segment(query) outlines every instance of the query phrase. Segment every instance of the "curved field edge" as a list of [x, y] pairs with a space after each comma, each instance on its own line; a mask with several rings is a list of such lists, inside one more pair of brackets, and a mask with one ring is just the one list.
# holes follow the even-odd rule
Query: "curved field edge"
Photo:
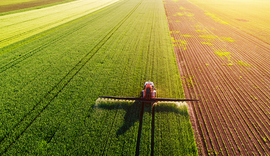
[[[117, 153], [125, 155], [134, 155], [135, 151], [139, 125], [136, 121], [124, 133], [117, 136], [118, 129], [125, 123], [125, 110], [119, 108], [124, 106], [117, 105], [111, 109], [102, 110], [95, 113], [95, 100], [101, 95], [124, 96], [139, 96], [142, 88], [142, 83], [146, 80], [154, 81], [158, 92], [158, 97], [179, 98], [184, 98], [183, 90], [170, 37], [167, 23], [162, 2], [150, 0], [135, 1], [127, 0], [118, 3], [91, 16], [87, 16], [83, 20], [79, 20], [60, 29], [22, 46], [0, 56], [2, 61], [10, 54], [21, 56], [26, 52], [30, 52], [25, 56], [2, 68], [1, 73], [1, 106], [2, 112], [1, 139], [1, 153], [10, 154], [18, 153], [31, 154], [42, 154], [46, 153], [108, 155]], [[140, 148], [146, 153], [150, 153], [151, 131], [151, 116], [145, 112], [142, 127]], [[129, 111], [139, 110], [141, 105], [133, 105]], [[132, 117], [126, 120], [128, 121], [134, 118]]]
[[36, 34], [65, 23], [84, 16], [105, 7], [117, 2], [119, 0], [104, 0], [100, 1], [96, 0], [79, 0], [63, 4], [36, 10], [34, 10], [13, 14], [2, 16], [0, 18], [0, 46], [1, 48], [9, 45]]
[[30, 5], [30, 6], [26, 8], [22, 8], [14, 10], [8, 9], [8, 11], [4, 11], [3, 13], [3, 10], [1, 10], [1, 7], [5, 7], [4, 6], [0, 6], [1, 13], [0, 11], [0, 16], [2, 16], [10, 14], [18, 13], [22, 12], [27, 11], [38, 9], [41, 9], [46, 7], [50, 7], [52, 6], [61, 4], [71, 2], [76, 0], [62, 0], [59, 2], [54, 2], [47, 4], [39, 4], [38, 6], [34, 6]]
[[22, 56], [23, 57], [26, 56], [30, 53], [27, 51], [26, 51], [23, 53], [18, 54], [16, 53], [12, 53], [11, 51], [12, 51], [17, 48], [21, 48], [20, 47], [45, 37], [50, 37], [49, 35], [66, 27], [79, 21], [94, 15], [107, 9], [111, 7], [114, 4], [107, 6], [91, 13], [89, 14], [73, 20], [60, 25], [49, 29], [34, 35], [17, 42], [11, 44], [5, 47], [1, 48], [0, 49], [0, 56], [6, 53], [8, 53], [4, 56], [1, 57], [3, 57], [2, 60], [0, 60], [3, 65], [0, 68], [0, 72], [1, 72], [6, 68], [8, 67], [6, 63], [8, 63], [9, 64], [15, 60], [20, 60]]

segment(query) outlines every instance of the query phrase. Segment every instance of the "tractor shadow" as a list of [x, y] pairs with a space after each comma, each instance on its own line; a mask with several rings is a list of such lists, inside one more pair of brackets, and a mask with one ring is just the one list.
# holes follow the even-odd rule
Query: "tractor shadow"
[[[114, 100], [116, 101], [107, 101], [109, 102], [104, 101], [100, 101], [98, 105], [92, 107], [97, 107], [103, 109], [110, 110], [121, 109], [125, 110], [126, 113], [124, 117], [124, 122], [122, 126], [116, 131], [117, 136], [124, 134], [127, 131], [138, 121], [140, 120], [140, 119], [143, 115], [143, 113], [148, 113], [152, 114], [152, 110], [153, 110], [152, 104], [147, 103], [143, 103], [139, 101], [132, 102], [130, 101], [118, 101]], [[184, 110], [180, 109], [179, 109], [177, 105], [173, 103], [160, 103], [162, 104], [155, 105], [155, 112], [171, 112], [179, 114], [183, 116], [189, 116], [188, 112]]]
[[117, 130], [116, 135], [118, 136], [123, 134], [127, 131], [138, 121], [139, 121], [142, 108], [142, 103], [138, 101], [133, 102], [119, 101], [111, 101], [109, 102], [100, 102], [97, 107], [103, 109], [110, 110], [121, 109], [125, 110], [126, 113], [124, 117], [124, 122], [122, 126]]
[[123, 134], [131, 128], [138, 120], [139, 122], [139, 127], [137, 139], [136, 154], [137, 155], [139, 155], [139, 151], [141, 135], [143, 118], [143, 114], [145, 113], [149, 113], [149, 115], [152, 115], [152, 119], [151, 138], [151, 155], [155, 154], [154, 153], [154, 141], [155, 121], [155, 113], [160, 112], [175, 113], [179, 114], [183, 116], [189, 116], [187, 110], [179, 109], [179, 107], [174, 103], [162, 103], [153, 105], [148, 103], [143, 103], [139, 101], [132, 102], [130, 101], [117, 101], [115, 100], [109, 101], [103, 100], [105, 101], [99, 101], [98, 104], [92, 107], [97, 107], [103, 109], [110, 110], [121, 109], [125, 110], [126, 113], [124, 117], [124, 122], [122, 126], [117, 130], [116, 135], [118, 136]]

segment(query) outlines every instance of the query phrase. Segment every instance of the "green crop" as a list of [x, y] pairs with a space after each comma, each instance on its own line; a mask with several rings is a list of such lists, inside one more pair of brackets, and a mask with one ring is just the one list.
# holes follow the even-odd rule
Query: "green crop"
[[193, 134], [189, 117], [186, 104], [184, 103], [158, 103], [155, 107], [155, 112], [156, 110], [155, 117], [155, 155], [197, 155], [197, 151], [196, 144], [191, 136], [193, 136]]
[[[137, 102], [105, 101], [96, 101], [99, 96], [139, 96], [143, 86], [142, 82], [150, 80], [154, 82], [157, 89], [157, 96], [167, 98], [185, 98], [179, 74], [162, 1], [150, 0], [123, 0], [109, 6], [105, 9], [100, 10], [69, 22], [24, 39], [0, 49], [0, 84], [1, 88], [0, 101], [0, 154], [13, 155], [19, 154], [24, 155], [133, 155], [138, 152], [143, 155], [151, 153], [151, 118], [152, 109], [146, 106], [141, 116], [142, 104]], [[187, 139], [188, 146], [180, 144], [175, 144], [173, 150], [167, 153], [178, 154], [180, 149], [186, 148], [185, 153], [197, 153], [193, 134], [190, 124], [181, 125], [180, 121], [181, 115], [169, 112], [172, 123], [177, 122], [178, 126], [167, 127], [174, 131], [173, 136], [182, 133], [174, 139]], [[140, 117], [142, 117], [141, 137], [137, 137], [139, 133]], [[185, 126], [187, 131], [181, 131], [177, 128]], [[140, 139], [139, 151], [136, 150], [138, 139]], [[184, 110], [186, 119], [188, 119], [187, 110]], [[163, 138], [164, 142], [173, 138]], [[155, 141], [162, 139], [157, 135]], [[164, 133], [169, 133], [168, 129], [164, 129]], [[159, 148], [159, 144], [155, 144], [155, 148]], [[169, 119], [163, 118], [162, 122]], [[158, 129], [155, 133], [159, 133]]]
[[95, 0], [87, 1], [79, 0], [71, 2], [57, 5], [36, 10], [32, 10], [8, 15], [4, 16], [0, 16], [0, 49], [6, 46], [24, 39], [39, 33], [60, 25], [86, 15], [112, 4], [119, 0], [105, 0], [99, 1]]

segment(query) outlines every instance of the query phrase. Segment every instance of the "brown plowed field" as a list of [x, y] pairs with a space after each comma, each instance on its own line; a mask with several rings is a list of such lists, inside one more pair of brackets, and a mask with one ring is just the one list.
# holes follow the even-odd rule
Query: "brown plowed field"
[[262, 40], [234, 27], [214, 14], [207, 12], [186, 0], [164, 0], [164, 5], [167, 16], [172, 39], [181, 76], [184, 86], [186, 98], [198, 98], [200, 102], [190, 104], [193, 116], [196, 139], [200, 155], [269, 155], [270, 151], [270, 45]]

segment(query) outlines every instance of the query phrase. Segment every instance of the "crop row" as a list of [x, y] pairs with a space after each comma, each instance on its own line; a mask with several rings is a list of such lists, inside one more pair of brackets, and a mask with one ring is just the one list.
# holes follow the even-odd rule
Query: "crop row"
[[[197, 150], [196, 145], [194, 141], [194, 136], [190, 121], [188, 112], [187, 107], [185, 103], [160, 103], [160, 102], [155, 105], [155, 142], [155, 146], [154, 155], [189, 155], [187, 154], [197, 155]], [[164, 138], [171, 138], [169, 139], [162, 139]]]
[[27, 38], [39, 33], [50, 29], [81, 17], [91, 13], [100, 9], [116, 2], [116, 0], [110, 0], [94, 1], [96, 0], [88, 1], [80, 1], [76, 1], [58, 5], [37, 10], [33, 10], [19, 13], [11, 14], [3, 16], [0, 16], [0, 42], [1, 40], [0, 49], [6, 46], [19, 41]]
[[[245, 4], [248, 7], [241, 7], [240, 3], [242, 2], [236, 1], [235, 1], [227, 5], [227, 1], [223, 0], [222, 0], [217, 4], [214, 3], [213, 0], [202, 1], [194, 0], [188, 0], [191, 2], [199, 6], [203, 9], [211, 12], [212, 15], [218, 15], [219, 18], [224, 20], [231, 25], [232, 25], [250, 34], [251, 34], [257, 38], [259, 38], [269, 44], [269, 40], [268, 37], [270, 33], [268, 30], [269, 28], [269, 13], [267, 8], [269, 7], [270, 3], [267, 1], [260, 0], [255, 2], [256, 1], [250, 1]], [[252, 6], [252, 11], [248, 10], [249, 6]]]
[[[83, 45], [84, 42], [86, 43], [85, 46], [89, 45], [87, 44], [90, 44], [85, 41], [79, 41], [78, 40], [76, 45], [75, 43], [77, 42], [74, 42], [77, 38], [77, 36], [76, 36], [72, 39], [71, 37], [70, 39], [73, 43], [74, 44], [78, 47], [79, 44], [81, 46], [79, 47], [83, 49], [76, 48], [72, 47], [75, 51], [77, 49], [78, 51], [72, 54], [75, 56], [69, 56], [65, 57], [67, 58], [66, 60], [64, 56], [62, 59], [59, 59], [63, 62], [64, 61], [68, 61], [67, 63], [69, 62], [69, 64], [62, 64], [61, 63], [60, 61], [56, 63], [60, 63], [60, 64], [56, 64], [55, 68], [50, 69], [54, 72], [57, 72], [56, 68], [61, 69], [61, 66], [60, 65], [63, 65], [66, 69], [68, 66], [66, 65], [73, 65], [70, 63], [76, 63], [76, 61], [72, 60], [69, 58], [66, 57], [72, 57], [70, 58], [74, 59], [79, 56], [80, 52], [81, 51], [85, 48]], [[44, 84], [42, 85], [51, 85], [49, 81], [48, 83], [48, 78], [47, 80], [47, 84], [46, 81], [42, 81], [38, 80], [35, 82], [37, 82], [36, 85], [41, 82], [42, 83]], [[53, 58], [52, 58], [53, 60], [58, 58], [54, 56], [56, 56], [59, 55], [59, 52], [55, 50], [52, 50], [52, 52], [58, 54], [56, 55], [51, 55], [55, 57]], [[97, 59], [94, 61], [92, 66], [96, 68], [95, 66], [97, 66], [101, 64], [95, 61], [99, 61]], [[49, 73], [49, 76], [55, 79], [53, 80], [55, 81], [56, 76], [53, 76], [53, 73]], [[6, 124], [9, 123], [11, 126], [12, 122], [2, 122]], [[87, 32], [87, 29], [80, 29], [82, 30]], [[115, 18], [113, 19], [115, 20], [120, 19], [117, 17]], [[92, 19], [90, 18], [88, 22], [91, 22]], [[42, 92], [34, 91], [41, 94], [42, 94]], [[98, 23], [97, 26], [98, 29], [100, 27]], [[99, 37], [103, 38], [100, 34], [96, 36], [101, 36]], [[87, 67], [90, 68], [92, 71], [94, 68], [91, 69], [91, 66]], [[25, 106], [31, 107], [31, 105], [27, 105]], [[23, 101], [20, 102], [22, 103], [18, 103], [20, 104], [23, 104]], [[95, 37], [94, 35], [92, 39], [95, 39]], [[53, 65], [51, 61], [50, 64], [51, 65]], [[60, 42], [56, 43], [54, 44], [60, 44], [58, 43]], [[65, 44], [69, 43], [67, 42], [65, 43], [63, 44]], [[25, 92], [21, 92], [24, 94], [25, 94]], [[47, 77], [45, 77], [45, 80], [46, 80]], [[66, 79], [69, 81], [69, 78]], [[107, 12], [106, 12], [107, 14], [110, 10]], [[105, 30], [109, 28], [107, 26], [107, 28]], [[86, 32], [82, 32], [80, 33], [84, 33]], [[60, 45], [57, 46], [61, 46], [61, 42]], [[101, 59], [104, 57], [100, 57]], [[44, 66], [44, 62], [42, 65]], [[32, 71], [36, 71], [36, 72], [38, 71], [34, 70]], [[109, 73], [105, 73], [103, 74], [107, 74]], [[66, 84], [67, 80], [66, 82], [63, 83]], [[17, 98], [21, 98], [20, 96]], [[82, 40], [84, 39], [82, 38], [81, 38]], [[84, 54], [80, 55], [83, 56], [83, 55]], [[50, 58], [49, 56], [49, 59], [52, 59]], [[73, 75], [71, 74], [70, 74], [71, 76]], [[31, 83], [28, 84], [31, 85]], [[107, 20], [106, 17], [105, 19]], [[54, 60], [57, 61], [59, 60]], [[34, 74], [36, 73], [31, 73]], [[60, 77], [62, 76], [61, 74]], [[87, 75], [90, 76], [92, 75]], [[44, 77], [40, 77], [43, 78], [44, 78]], [[9, 113], [11, 112], [6, 112]], [[8, 114], [11, 115], [13, 114]], [[99, 22], [98, 20], [97, 22]], [[68, 35], [67, 37], [69, 37]], [[85, 37], [87, 37], [86, 35]], [[86, 50], [85, 52], [87, 52]], [[31, 59], [33, 59], [32, 57]], [[64, 69], [63, 67], [62, 69]], [[70, 69], [72, 69], [71, 67]], [[7, 73], [6, 71], [5, 73]], [[44, 89], [46, 89], [45, 87]], [[101, 87], [100, 89], [102, 89]], [[37, 94], [36, 96], [38, 96]], [[39, 98], [41, 98], [40, 96]], [[17, 103], [17, 107], [18, 105]], [[48, 71], [47, 72], [48, 74]], [[97, 81], [98, 83], [98, 80]], [[15, 121], [16, 123], [16, 120]]]
[[[243, 49], [248, 47], [242, 43], [250, 40], [244, 40], [248, 35], [241, 33], [231, 28], [227, 25], [217, 24], [217, 21], [207, 17], [200, 9], [185, 1], [181, 3], [173, 2], [164, 5], [167, 11], [171, 34], [174, 39], [175, 50], [177, 51], [179, 62], [186, 62], [181, 65], [183, 73], [183, 78], [187, 77], [185, 89], [189, 92], [188, 96], [195, 97], [199, 97], [201, 101], [199, 105], [193, 105], [197, 118], [197, 120], [204, 145], [202, 152], [210, 155], [225, 154], [236, 155], [241, 153], [252, 154], [260, 154], [269, 152], [269, 124], [268, 109], [267, 102], [269, 99], [268, 90], [265, 85], [269, 84], [268, 80], [259, 76], [269, 70], [265, 61], [270, 58], [252, 59], [248, 57], [256, 55], [253, 51], [243, 56]], [[231, 54], [230, 59], [225, 57], [221, 57], [215, 54], [215, 49], [223, 49], [221, 54], [226, 53]], [[234, 64], [241, 58], [253, 64], [250, 66], [246, 66]], [[191, 12], [195, 17], [176, 16], [178, 11], [182, 14], [183, 10]], [[221, 40], [224, 31], [227, 35], [231, 35], [236, 40]], [[265, 55], [265, 46], [259, 50], [261, 56]], [[177, 41], [182, 41], [186, 43], [185, 48]], [[191, 77], [194, 85], [188, 85]], [[254, 85], [260, 88], [255, 92]], [[256, 39], [256, 44], [261, 44]], [[253, 98], [254, 94], [259, 97]], [[205, 31], [196, 31], [199, 29]], [[257, 72], [262, 70], [262, 73]]]
[[[8, 124], [11, 128], [14, 123], [9, 120], [9, 116], [13, 116], [14, 122], [23, 116], [30, 114], [26, 113], [31, 106], [30, 104], [32, 103], [33, 108], [30, 113], [38, 108], [43, 109], [47, 105], [47, 101], [43, 99], [52, 100], [61, 90], [72, 78], [83, 65], [88, 61], [89, 55], [92, 56], [95, 51], [89, 51], [89, 53], [85, 53], [86, 51], [83, 53], [79, 53], [80, 49], [76, 49], [75, 54], [73, 51], [74, 57], [69, 56], [64, 53], [60, 53], [58, 48], [50, 47], [42, 51], [51, 52], [46, 54], [49, 56], [54, 56], [53, 58], [47, 57], [47, 62], [45, 62], [43, 54], [38, 53], [34, 55], [37, 59], [33, 61], [26, 59], [18, 64], [24, 63], [25, 64], [19, 72], [3, 76], [8, 73], [10, 69], [3, 73], [2, 78], [8, 80], [8, 77], [15, 77], [10, 81], [6, 81], [7, 84], [12, 84], [17, 87], [9, 87], [3, 92], [2, 97], [9, 95], [9, 98], [14, 98], [9, 105], [4, 105], [10, 110], [2, 114], [7, 116], [1, 120], [8, 120], [3, 122], [4, 124]], [[56, 45], [64, 47], [66, 43], [61, 42], [61, 41], [55, 43]], [[68, 35], [69, 40], [75, 44], [76, 36], [72, 38]], [[28, 91], [31, 94], [36, 95], [31, 97], [34, 99], [29, 99], [29, 95], [24, 93]], [[103, 39], [103, 36], [96, 35], [98, 36], [93, 36], [93, 39], [97, 38], [97, 42], [99, 38]], [[74, 45], [74, 47], [66, 47], [67, 52], [72, 48], [76, 47], [78, 45]], [[82, 55], [88, 56], [85, 58], [80, 58], [77, 56], [84, 56]], [[26, 112], [17, 112], [21, 110], [20, 106]], [[32, 73], [26, 73], [30, 70], [36, 71]], [[58, 70], [62, 68], [67, 70], [69, 66], [70, 71], [66, 70]], [[77, 41], [78, 44], [82, 44], [84, 42]], [[16, 116], [9, 113], [11, 112], [16, 113]], [[19, 98], [22, 101], [14, 101]], [[40, 86], [44, 86], [41, 88], [44, 90], [40, 90]], [[6, 128], [5, 125], [0, 128]], [[39, 76], [38, 73], [43, 73]], [[14, 84], [15, 81], [19, 84]], [[101, 43], [99, 41], [95, 44]], [[96, 47], [93, 45], [92, 49]], [[63, 59], [56, 59], [61, 57]], [[77, 61], [80, 61], [78, 65]], [[21, 78], [24, 81], [20, 81]], [[15, 89], [18, 92], [14, 92]], [[46, 89], [48, 93], [46, 95]], [[2, 133], [3, 136], [6, 133]], [[59, 77], [54, 76], [55, 74]], [[86, 43], [87, 47], [87, 42], [83, 41]], [[32, 85], [35, 84], [35, 87]], [[84, 48], [83, 46], [80, 48]], [[27, 62], [31, 61], [31, 63]], [[16, 76], [19, 75], [20, 77]], [[36, 111], [39, 112], [39, 110]]]
[[[143, 116], [139, 150], [142, 155], [151, 153], [151, 108], [145, 108], [141, 116], [142, 104], [137, 102], [110, 101], [96, 100], [100, 96], [139, 96], [144, 80], [150, 80], [155, 83], [159, 97], [183, 98], [183, 92], [174, 54], [170, 40], [169, 32], [162, 2], [153, 0], [126, 0], [115, 4], [101, 11], [84, 17], [79, 20], [55, 28], [54, 33], [44, 32], [23, 41], [23, 46], [19, 42], [12, 45], [17, 48], [10, 48], [4, 54], [0, 55], [1, 67], [1, 87], [5, 88], [0, 96], [3, 104], [0, 108], [2, 113], [0, 118], [2, 125], [0, 129], [2, 132], [0, 138], [0, 153], [10, 155], [16, 153], [36, 155], [40, 154], [79, 155], [134, 155], [138, 144], [139, 120]], [[187, 131], [189, 139], [193, 138], [191, 126]], [[191, 150], [196, 152], [193, 145]], [[170, 139], [162, 137], [163, 140]], [[176, 126], [171, 128], [175, 130]]]

